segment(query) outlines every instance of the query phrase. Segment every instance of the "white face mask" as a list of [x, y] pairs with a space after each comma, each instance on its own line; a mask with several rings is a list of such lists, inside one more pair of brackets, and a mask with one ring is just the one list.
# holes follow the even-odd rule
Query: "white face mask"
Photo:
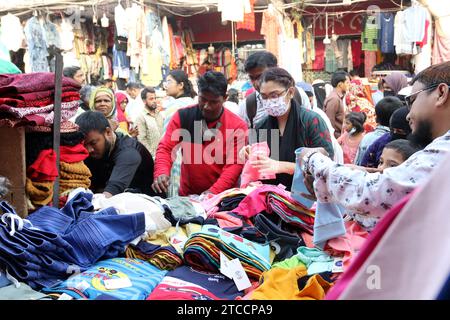
[[277, 117], [284, 115], [287, 111], [289, 107], [285, 100], [287, 93], [286, 94], [277, 98], [273, 99], [262, 100], [262, 105], [263, 107], [267, 112], [270, 116]]

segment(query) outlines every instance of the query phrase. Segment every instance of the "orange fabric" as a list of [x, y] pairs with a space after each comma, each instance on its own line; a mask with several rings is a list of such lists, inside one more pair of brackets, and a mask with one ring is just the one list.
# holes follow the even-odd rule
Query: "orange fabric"
[[314, 275], [310, 278], [308, 280], [305, 286], [302, 290], [299, 290], [297, 281], [298, 279], [307, 275], [307, 270], [305, 266], [300, 266], [292, 269], [274, 268], [265, 272], [263, 275], [264, 281], [261, 286], [256, 289], [251, 296], [251, 300], [322, 300], [332, 285], [326, 281], [319, 275]]
[[281, 31], [277, 16], [273, 14], [266, 10], [263, 13], [262, 25], [260, 34], [265, 36], [266, 50], [272, 53], [279, 59], [279, 55], [278, 36]]
[[244, 14], [244, 21], [242, 22], [238, 22], [237, 25], [237, 30], [241, 29], [248, 30], [252, 32], [256, 31], [255, 30], [255, 18], [254, 5], [256, 0], [250, 0], [250, 4], [252, 9], [251, 12], [252, 13], [248, 13]]

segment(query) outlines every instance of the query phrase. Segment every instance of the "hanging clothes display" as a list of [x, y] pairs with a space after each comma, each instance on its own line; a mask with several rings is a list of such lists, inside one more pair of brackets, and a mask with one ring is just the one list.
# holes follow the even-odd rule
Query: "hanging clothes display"
[[365, 51], [378, 51], [378, 28], [377, 17], [375, 16], [368, 16], [363, 23], [363, 31], [361, 36], [362, 48]]
[[247, 30], [251, 32], [255, 32], [256, 27], [255, 26], [255, 16], [254, 7], [256, 0], [249, 0], [250, 9], [251, 9], [249, 13], [248, 11], [248, 7], [246, 7], [243, 22], [238, 22], [237, 25], [237, 30]]
[[381, 52], [386, 53], [391, 53], [395, 52], [394, 43], [394, 15], [391, 13], [381, 13], [379, 18], [380, 26], [380, 30], [379, 45]]
[[23, 46], [23, 42], [25, 38], [24, 35], [24, 31], [19, 18], [9, 12], [7, 15], [1, 17], [0, 22], [1, 29], [0, 30], [0, 42], [5, 45], [8, 50], [13, 51], [17, 51]]
[[48, 55], [47, 46], [45, 39], [44, 31], [41, 25], [36, 17], [33, 17], [29, 20], [28, 20], [25, 26], [25, 36], [28, 46], [30, 60], [31, 72], [46, 72], [50, 71], [49, 66], [47, 59]]
[[270, 10], [268, 9], [263, 12], [262, 24], [260, 33], [265, 37], [266, 50], [274, 54], [279, 59], [279, 35], [282, 30], [279, 21], [278, 15], [274, 9]]

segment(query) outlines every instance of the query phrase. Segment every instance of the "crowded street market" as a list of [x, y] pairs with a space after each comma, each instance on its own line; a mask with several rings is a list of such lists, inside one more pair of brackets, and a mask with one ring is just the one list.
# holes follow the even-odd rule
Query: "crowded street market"
[[0, 300], [232, 300], [242, 302], [268, 300], [446, 300], [450, 298], [450, 224], [448, 213], [450, 158], [450, 8], [445, 0], [70, 0], [0, 0], [0, 147], [4, 154], [0, 159]]

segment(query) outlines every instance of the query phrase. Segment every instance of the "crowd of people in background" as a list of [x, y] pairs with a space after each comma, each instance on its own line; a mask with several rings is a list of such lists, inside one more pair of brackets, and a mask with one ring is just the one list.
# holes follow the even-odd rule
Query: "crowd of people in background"
[[[171, 70], [160, 88], [144, 87], [137, 83], [128, 83], [125, 90], [117, 90], [113, 81], [106, 81], [96, 86], [86, 85], [81, 69], [74, 67], [66, 68], [63, 73], [82, 85], [79, 110], [75, 120], [86, 137], [85, 143], [90, 155], [88, 162], [93, 174], [93, 186], [108, 196], [128, 190], [163, 196], [217, 194], [238, 185], [244, 164], [251, 158], [251, 165], [264, 176], [271, 177], [263, 183], [278, 185], [282, 184], [290, 191], [296, 166], [301, 165], [310, 197], [322, 202], [333, 201], [342, 204], [357, 221], [370, 230], [386, 210], [421, 182], [449, 149], [449, 85], [450, 63], [432, 66], [418, 75], [410, 83], [404, 74], [393, 73], [380, 80], [377, 92], [371, 92], [356, 72], [336, 71], [331, 77], [331, 84], [318, 79], [312, 83], [296, 82], [286, 70], [279, 68], [276, 57], [268, 51], [260, 51], [250, 56], [244, 64], [252, 89], [244, 91], [229, 85], [223, 74], [212, 71], [204, 72], [194, 85], [183, 70]], [[261, 142], [277, 146], [266, 154], [250, 157], [252, 145]], [[203, 153], [218, 144], [225, 150], [222, 154], [213, 154], [209, 160]], [[227, 136], [227, 130], [243, 132], [242, 139]], [[190, 133], [188, 138], [176, 134], [180, 129]], [[201, 135], [196, 134], [195, 122], [201, 123]], [[274, 130], [279, 134], [274, 137], [263, 133]], [[194, 159], [198, 154], [202, 155], [199, 163]], [[300, 157], [295, 151], [303, 147]]]

